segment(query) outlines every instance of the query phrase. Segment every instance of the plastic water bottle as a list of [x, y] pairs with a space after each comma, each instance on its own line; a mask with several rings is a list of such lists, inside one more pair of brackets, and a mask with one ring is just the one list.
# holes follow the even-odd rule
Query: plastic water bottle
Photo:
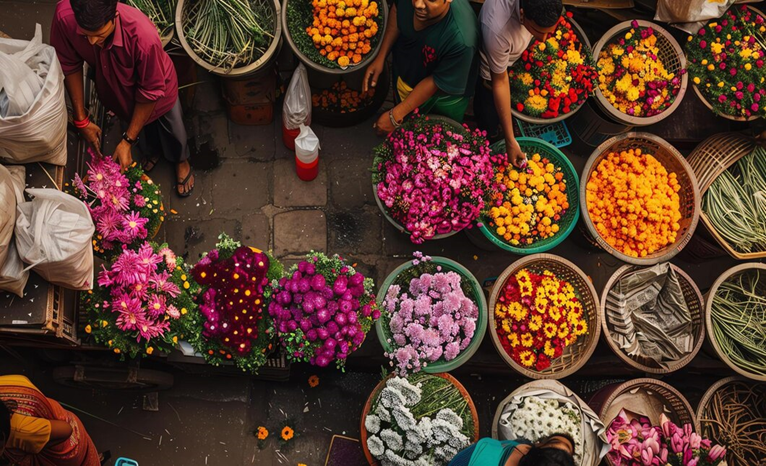
[[295, 138], [296, 170], [297, 174], [300, 179], [306, 181], [310, 181], [314, 179], [318, 176], [319, 168], [319, 154], [320, 146], [318, 138], [309, 126], [301, 125], [299, 135]]

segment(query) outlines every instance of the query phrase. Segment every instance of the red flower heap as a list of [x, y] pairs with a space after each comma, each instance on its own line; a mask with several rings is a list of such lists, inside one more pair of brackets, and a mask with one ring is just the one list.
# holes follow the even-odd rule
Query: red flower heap
[[213, 250], [192, 269], [192, 275], [199, 284], [207, 288], [202, 295], [200, 310], [205, 318], [203, 336], [208, 339], [216, 339], [239, 355], [244, 356], [254, 350], [252, 342], [262, 336], [259, 329], [264, 310], [264, 293], [268, 283], [269, 258], [261, 251], [249, 247], [239, 246], [230, 258], [222, 259], [218, 250]]
[[500, 294], [494, 311], [496, 332], [503, 347], [513, 360], [523, 367], [542, 371], [550, 367], [552, 360], [561, 356], [566, 346], [573, 344], [578, 337], [587, 333], [587, 321], [581, 302], [576, 296], [574, 288], [569, 282], [559, 279], [552, 273], [546, 270], [540, 275], [524, 268], [507, 280]]
[[515, 103], [516, 110], [530, 116], [546, 119], [551, 119], [571, 112], [580, 106], [594, 91], [598, 74], [589, 51], [579, 39], [570, 21], [572, 14], [568, 12], [560, 18], [555, 30], [545, 42], [534, 41], [509, 71], [513, 96], [525, 96], [522, 100]]

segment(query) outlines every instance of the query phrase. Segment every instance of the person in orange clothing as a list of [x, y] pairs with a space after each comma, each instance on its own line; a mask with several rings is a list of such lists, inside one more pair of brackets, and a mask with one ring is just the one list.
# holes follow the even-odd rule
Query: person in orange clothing
[[61, 407], [59, 403], [44, 396], [26, 377], [19, 375], [0, 376], [0, 464], [7, 462], [14, 465], [31, 466], [100, 466], [99, 455], [91, 439], [77, 416]]

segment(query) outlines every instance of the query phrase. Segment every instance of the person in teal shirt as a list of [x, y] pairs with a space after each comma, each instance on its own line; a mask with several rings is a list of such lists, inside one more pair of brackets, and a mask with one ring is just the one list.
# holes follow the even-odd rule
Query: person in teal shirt
[[375, 87], [382, 72], [388, 52], [392, 53], [396, 106], [387, 113], [382, 114], [374, 126], [380, 134], [388, 134], [401, 124], [405, 117], [417, 108], [423, 113], [437, 113], [462, 122], [478, 77], [478, 51], [480, 44], [478, 20], [470, 5], [468, 0], [399, 0], [392, 6], [378, 55], [366, 71], [363, 87], [365, 93], [369, 86]]
[[568, 434], [555, 434], [533, 445], [524, 441], [502, 441], [489, 438], [484, 438], [460, 452], [450, 461], [449, 466], [574, 466], [574, 442]]

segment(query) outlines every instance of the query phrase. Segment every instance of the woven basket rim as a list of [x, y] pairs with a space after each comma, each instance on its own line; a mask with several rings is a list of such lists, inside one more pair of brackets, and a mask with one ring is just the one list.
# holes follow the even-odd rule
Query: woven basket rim
[[[611, 393], [599, 408], [597, 413], [607, 429], [614, 419], [605, 420], [604, 416], [608, 410], [617, 398], [626, 392], [634, 388], [647, 388], [651, 389], [652, 385], [664, 388], [669, 391], [680, 400], [683, 407], [689, 415], [692, 421], [692, 425], [696, 427], [696, 416], [694, 411], [686, 398], [675, 388], [667, 383], [657, 379], [645, 377], [647, 378], [640, 378], [632, 379], [615, 386]], [[631, 411], [636, 411], [632, 406]]]
[[[688, 87], [688, 73], [684, 73], [681, 77], [681, 85], [673, 103], [662, 113], [648, 117], [637, 117], [625, 114], [621, 112], [608, 102], [597, 85], [595, 92], [596, 99], [602, 109], [611, 117], [617, 121], [628, 126], [645, 126], [657, 123], [668, 117], [679, 107]], [[683, 49], [671, 34], [665, 29], [653, 22], [644, 20], [635, 20], [640, 27], [650, 27], [658, 34], [662, 35], [676, 52], [679, 60], [679, 70], [686, 70], [686, 56]], [[631, 29], [633, 20], [629, 20], [620, 23], [609, 29], [593, 47], [594, 60], [598, 61], [598, 57], [602, 49], [607, 45], [619, 34], [626, 30]]]
[[[732, 121], [745, 122], [752, 121], [763, 117], [756, 115], [752, 115], [749, 117], [734, 116], [722, 113], [717, 113], [707, 99], [703, 94], [697, 85], [693, 83], [692, 85], [697, 96], [708, 109], [716, 115]], [[766, 19], [766, 15], [761, 10], [750, 5], [742, 5], [760, 15]], [[709, 19], [705, 24], [705, 28], [711, 21], [718, 21], [719, 18]], [[733, 5], [729, 8], [735, 8], [739, 5]]]
[[624, 362], [631, 366], [644, 372], [655, 374], [666, 374], [674, 372], [682, 368], [692, 361], [703, 345], [705, 338], [705, 325], [702, 315], [705, 310], [705, 301], [698, 287], [691, 277], [677, 265], [669, 263], [670, 267], [679, 274], [679, 277], [690, 285], [699, 304], [699, 311], [700, 315], [698, 333], [694, 335], [695, 341], [692, 351], [680, 359], [671, 362], [668, 369], [644, 365], [629, 356], [621, 349], [617, 345], [611, 337], [606, 312], [606, 300], [609, 293], [616, 283], [628, 274], [641, 270], [645, 267], [634, 265], [624, 265], [614, 272], [605, 286], [601, 296], [599, 310], [604, 338], [612, 351]]
[[[695, 173], [686, 160], [675, 147], [660, 137], [646, 132], [629, 132], [611, 138], [600, 145], [593, 151], [586, 164], [581, 176], [580, 185], [580, 204], [581, 217], [589, 233], [602, 249], [621, 260], [630, 264], [641, 265], [653, 265], [660, 262], [668, 261], [682, 250], [690, 241], [698, 223], [701, 209], [701, 198]], [[635, 258], [624, 254], [607, 243], [596, 230], [588, 212], [587, 203], [587, 184], [598, 160], [599, 161], [614, 145], [628, 139], [637, 143], [641, 140], [647, 140], [663, 147], [683, 168], [691, 183], [691, 194], [693, 198], [693, 211], [689, 226], [683, 235], [678, 236], [674, 243], [652, 253], [651, 257], [641, 258]], [[657, 153], [652, 155], [657, 157]]]
[[[366, 417], [369, 413], [373, 400], [383, 388], [384, 384], [396, 374], [389, 374], [387, 377], [380, 381], [370, 393], [363, 408], [360, 423], [360, 443], [366, 458], [370, 465], [378, 466], [381, 464], [374, 459], [368, 449], [367, 444], [368, 433], [365, 424]], [[473, 442], [479, 441], [480, 435], [480, 428], [478, 412], [470, 394], [460, 382], [453, 376], [448, 373], [427, 374], [428, 375], [445, 379], [455, 386], [464, 396], [470, 409], [474, 424], [474, 435]]]
[[723, 272], [715, 281], [706, 295], [705, 314], [705, 320], [706, 332], [709, 340], [715, 352], [721, 361], [725, 363], [730, 368], [739, 374], [751, 380], [766, 382], [766, 375], [760, 375], [751, 373], [741, 368], [732, 362], [728, 356], [723, 352], [714, 336], [712, 318], [712, 311], [713, 299], [721, 284], [733, 276], [751, 269], [758, 269], [766, 271], [766, 264], [758, 262], [749, 262], [734, 266]]
[[759, 384], [752, 380], [739, 375], [737, 376], [731, 376], [719, 380], [712, 385], [706, 390], [697, 407], [695, 414], [695, 419], [696, 423], [695, 428], [698, 433], [702, 436], [702, 424], [701, 420], [703, 412], [706, 408], [712, 397], [717, 391], [726, 385], [735, 382], [740, 382], [748, 384]]
[[[538, 253], [526, 256], [510, 264], [497, 279], [490, 295], [489, 305], [487, 307], [488, 316], [487, 321], [487, 328], [490, 334], [494, 347], [507, 365], [520, 374], [530, 378], [539, 380], [546, 379], [561, 379], [574, 373], [584, 366], [593, 354], [598, 343], [601, 330], [599, 311], [599, 299], [596, 290], [588, 277], [580, 268], [570, 261], [562, 257], [546, 253]], [[527, 369], [520, 366], [507, 353], [500, 342], [496, 330], [494, 310], [499, 294], [509, 277], [519, 270], [541, 261], [548, 261], [555, 262], [576, 274], [586, 285], [587, 291], [567, 280], [572, 284], [579, 295], [585, 312], [589, 312], [586, 306], [588, 300], [586, 294], [590, 296], [590, 300], [593, 306], [593, 325], [590, 324], [591, 316], [589, 315], [589, 325], [586, 344], [574, 364], [559, 372], [551, 373], [550, 368], [540, 372]]]
[[[539, 125], [545, 125], [552, 124], [563, 121], [575, 114], [583, 107], [591, 96], [588, 96], [583, 103], [568, 113], [554, 118], [547, 119], [529, 116], [515, 109], [513, 105], [511, 105], [511, 110], [512, 116], [528, 123]], [[568, 20], [576, 31], [579, 39], [587, 49], [595, 63], [596, 61], [593, 54], [593, 49], [589, 39], [580, 25], [574, 18], [568, 18]], [[533, 38], [527, 48], [536, 40]]]

